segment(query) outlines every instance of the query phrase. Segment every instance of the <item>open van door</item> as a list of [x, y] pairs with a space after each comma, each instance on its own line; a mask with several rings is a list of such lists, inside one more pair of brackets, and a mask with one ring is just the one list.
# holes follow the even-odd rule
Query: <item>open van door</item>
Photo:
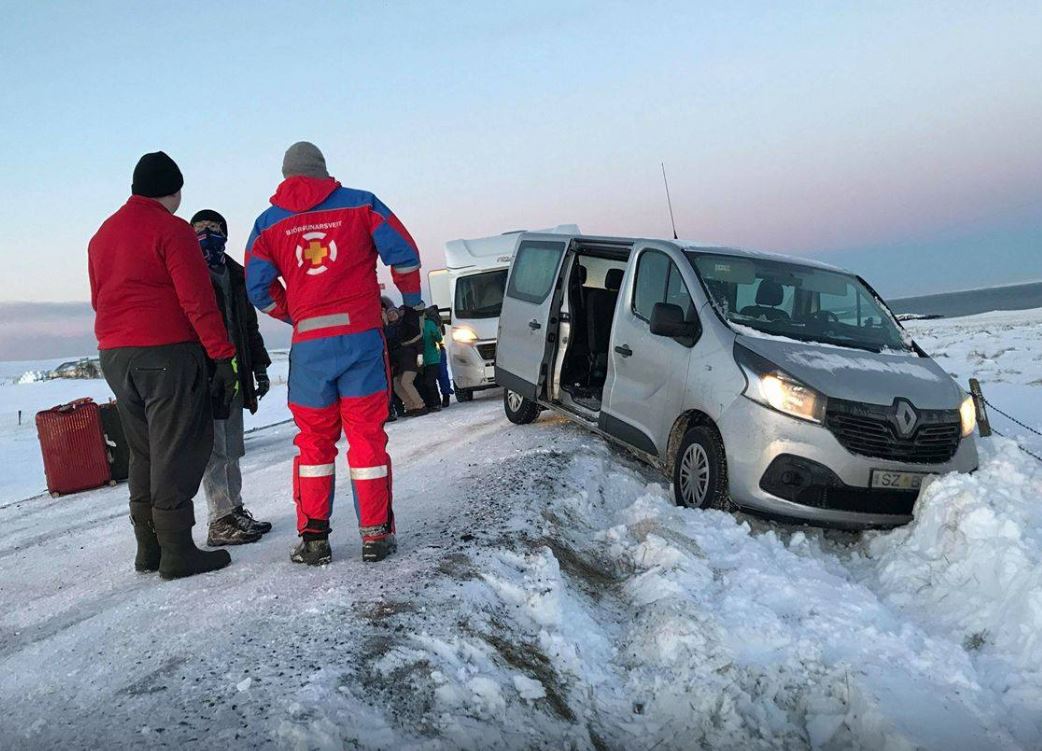
[[546, 372], [549, 353], [547, 338], [551, 327], [550, 314], [560, 276], [560, 270], [569, 239], [522, 239], [511, 265], [500, 317], [497, 350], [496, 383], [534, 402], [539, 397]]

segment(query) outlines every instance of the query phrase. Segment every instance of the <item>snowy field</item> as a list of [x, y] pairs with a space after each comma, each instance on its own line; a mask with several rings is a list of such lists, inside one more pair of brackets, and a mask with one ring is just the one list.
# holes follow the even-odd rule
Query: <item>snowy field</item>
[[[36, 412], [80, 398], [89, 397], [100, 403], [114, 398], [105, 380], [71, 380], [59, 379], [26, 383], [38, 372], [51, 370], [70, 358], [52, 360], [23, 362], [0, 362], [0, 445], [3, 449], [7, 467], [0, 477], [0, 502], [26, 498], [44, 492], [46, 488], [42, 459], [34, 421]], [[273, 389], [262, 402], [256, 415], [245, 413], [247, 430], [268, 426], [291, 418], [286, 402], [286, 383], [288, 364], [286, 353], [272, 352], [273, 364], [269, 371]]]
[[[175, 583], [133, 573], [125, 486], [58, 499], [25, 496], [42, 488], [42, 474], [28, 478], [33, 431], [3, 428], [0, 446], [22, 452], [10, 475], [27, 475], [0, 495], [0, 748], [147, 748], [422, 749], [1039, 749], [1042, 738], [1042, 467], [1007, 439], [980, 440], [982, 467], [975, 475], [940, 477], [925, 488], [912, 525], [860, 535], [773, 524], [735, 514], [676, 508], [662, 477], [565, 421], [547, 416], [523, 428], [506, 422], [496, 391], [432, 417], [389, 425], [401, 545], [398, 557], [363, 568], [350, 503], [341, 502], [334, 513], [334, 563], [316, 571], [288, 563], [295, 525], [289, 491], [293, 430], [282, 424], [248, 436], [246, 503], [276, 527], [260, 544], [232, 549], [231, 568]], [[919, 343], [961, 381], [976, 374], [995, 405], [1042, 424], [1042, 310], [909, 323]], [[17, 385], [0, 385], [0, 412], [63, 401], [69, 382]], [[264, 421], [282, 420], [284, 389], [265, 402]], [[1027, 432], [995, 415], [995, 425], [1012, 436]]]

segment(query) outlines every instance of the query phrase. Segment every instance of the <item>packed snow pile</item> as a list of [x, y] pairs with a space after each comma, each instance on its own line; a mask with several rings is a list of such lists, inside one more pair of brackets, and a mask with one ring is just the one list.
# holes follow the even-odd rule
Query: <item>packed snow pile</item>
[[983, 442], [982, 465], [975, 475], [949, 476], [929, 484], [917, 503], [914, 523], [888, 533], [867, 535], [866, 546], [877, 587], [890, 603], [962, 645], [977, 666], [978, 679], [1010, 705], [1010, 717], [1035, 718], [1034, 733], [1042, 730], [1042, 502], [1042, 466], [1027, 457], [1010, 440], [996, 439]]
[[[555, 492], [537, 499], [531, 528], [511, 545], [479, 551], [469, 560], [465, 599], [470, 605], [449, 638], [424, 633], [408, 638], [377, 661], [382, 675], [409, 676], [410, 686], [429, 694], [432, 705], [424, 717], [451, 746], [466, 748], [529, 748], [550, 737], [577, 748], [1033, 748], [1042, 738], [1030, 704], [1009, 704], [1004, 689], [963, 645], [963, 635], [904, 614], [904, 603], [891, 603], [901, 587], [883, 582], [878, 592], [848, 562], [859, 557], [856, 536], [841, 536], [839, 544], [819, 531], [794, 531], [715, 512], [675, 508], [667, 491], [604, 447], [591, 447], [568, 458], [549, 454], [543, 461], [558, 466]], [[962, 582], [939, 583], [936, 599], [955, 596]], [[883, 550], [891, 535], [878, 535], [873, 550]], [[919, 535], [916, 527], [893, 534]], [[1030, 701], [1042, 698], [1034, 685]], [[1032, 663], [1010, 663], [1019, 670]]]

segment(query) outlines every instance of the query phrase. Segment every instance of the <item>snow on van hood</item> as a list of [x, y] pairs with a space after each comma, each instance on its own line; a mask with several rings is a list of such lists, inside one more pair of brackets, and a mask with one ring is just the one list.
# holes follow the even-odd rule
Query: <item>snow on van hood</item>
[[739, 334], [736, 339], [739, 343], [770, 361], [786, 372], [830, 397], [889, 406], [899, 397], [909, 400], [914, 406], [925, 409], [958, 409], [961, 399], [961, 390], [951, 377], [932, 359], [898, 352], [875, 353], [863, 350], [777, 338], [770, 339]]

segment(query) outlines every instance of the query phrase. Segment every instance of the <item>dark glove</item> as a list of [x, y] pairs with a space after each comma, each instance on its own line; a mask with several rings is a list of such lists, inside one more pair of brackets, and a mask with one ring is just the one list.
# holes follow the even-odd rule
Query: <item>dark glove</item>
[[270, 380], [266, 371], [262, 369], [256, 371], [254, 375], [256, 383], [256, 397], [259, 402], [270, 390]]
[[224, 407], [216, 411], [226, 413], [239, 389], [237, 369], [237, 363], [236, 358], [215, 360], [215, 368], [213, 377], [211, 381], [211, 395], [216, 407]]

